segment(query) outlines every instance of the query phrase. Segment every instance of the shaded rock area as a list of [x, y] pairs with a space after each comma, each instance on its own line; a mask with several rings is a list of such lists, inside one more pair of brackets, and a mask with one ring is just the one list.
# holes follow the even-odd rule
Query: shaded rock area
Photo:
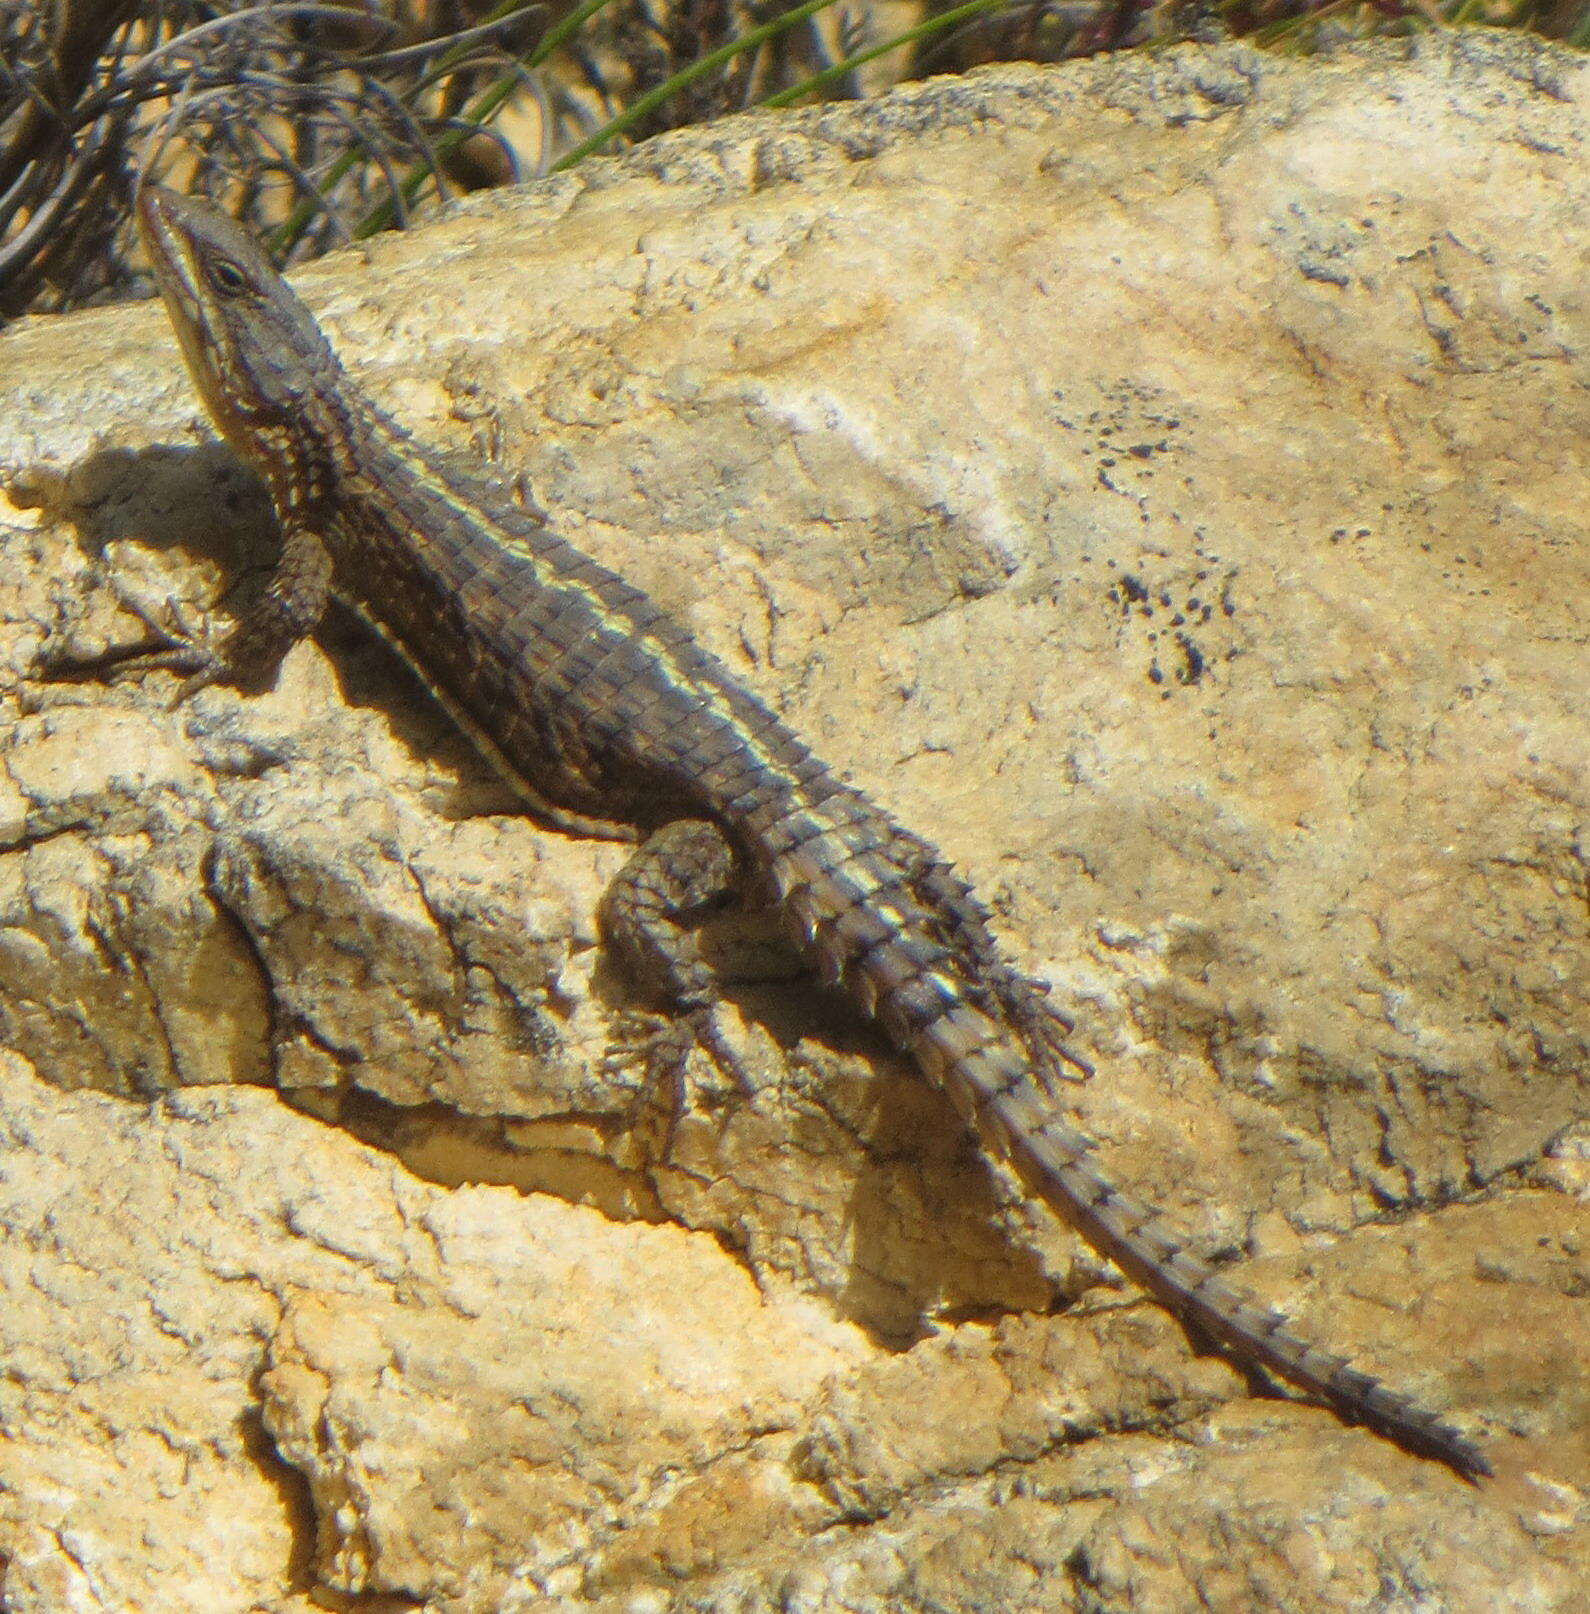
[[227, 613], [258, 584], [271, 526], [259, 490], [210, 438], [156, 306], [21, 323], [0, 342], [0, 726], [0, 1553], [15, 1614], [142, 1610], [657, 1611], [1577, 1609], [1590, 1576], [1590, 783], [1583, 712], [1590, 667], [1585, 443], [1590, 440], [1590, 68], [1522, 37], [1461, 33], [1304, 63], [1209, 47], [928, 82], [872, 102], [689, 130], [313, 267], [300, 283], [360, 379], [427, 441], [498, 458], [573, 539], [653, 592], [837, 766], [958, 861], [994, 907], [1008, 950], [1072, 1012], [1096, 1078], [1064, 1094], [1116, 1180], [1158, 1205], [1307, 1331], [1471, 1430], [1499, 1471], [1474, 1488], [1309, 1404], [1255, 1393], [982, 1160], [944, 1102], [744, 924], [718, 927], [736, 1072], [693, 1058], [676, 1123], [626, 1050], [639, 1004], [596, 947], [594, 903], [625, 852], [528, 823], [404, 669], [351, 622], [333, 619], [262, 697], [214, 689], [171, 711], [172, 682], [52, 682], [47, 663], [137, 645], [168, 602]]

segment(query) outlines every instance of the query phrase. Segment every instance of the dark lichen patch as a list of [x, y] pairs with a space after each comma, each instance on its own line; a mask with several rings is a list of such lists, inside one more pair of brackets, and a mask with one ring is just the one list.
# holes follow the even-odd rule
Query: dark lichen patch
[[1136, 505], [1145, 528], [1162, 519], [1149, 508], [1159, 462], [1187, 451], [1179, 439], [1183, 423], [1181, 415], [1170, 410], [1158, 390], [1130, 378], [1121, 378], [1090, 389], [1099, 402], [1091, 408], [1057, 390], [1053, 395], [1055, 422], [1078, 437], [1075, 451], [1083, 461], [1091, 461], [1096, 486]]
[[[1169, 575], [1154, 577], [1146, 561], [1127, 571], [1109, 562], [1113, 575], [1104, 592], [1118, 620], [1121, 637], [1140, 635], [1147, 656], [1146, 679], [1167, 699], [1178, 689], [1195, 687], [1212, 678], [1218, 664], [1234, 660], [1240, 653], [1223, 627], [1235, 617], [1237, 608], [1233, 595], [1235, 572], [1219, 566], [1219, 557], [1208, 550], [1201, 532], [1195, 538], [1192, 570], [1180, 565]], [[1164, 570], [1164, 557], [1154, 557], [1152, 568]]]

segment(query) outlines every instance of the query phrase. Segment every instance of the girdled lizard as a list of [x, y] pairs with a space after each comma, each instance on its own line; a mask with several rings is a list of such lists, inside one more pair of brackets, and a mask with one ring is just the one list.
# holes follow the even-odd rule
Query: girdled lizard
[[989, 1147], [1012, 1162], [1029, 1188], [1196, 1333], [1329, 1403], [1338, 1413], [1472, 1478], [1492, 1472], [1483, 1451], [1434, 1413], [1294, 1334], [1285, 1318], [1245, 1297], [1097, 1170], [1087, 1140], [1058, 1115], [1050, 1095], [1070, 1026], [999, 953], [985, 909], [940, 854], [828, 769], [785, 724], [645, 595], [524, 512], [452, 472], [377, 409], [347, 376], [312, 316], [251, 238], [216, 208], [146, 185], [137, 202], [141, 231], [194, 382], [222, 436], [266, 481], [282, 526], [283, 550], [269, 586], [217, 651], [182, 642], [157, 658], [190, 674], [186, 688], [224, 679], [250, 688], [269, 679], [289, 647], [315, 627], [333, 591], [393, 644], [540, 817], [570, 832], [622, 837], [639, 843], [600, 908], [606, 939], [628, 965], [663, 988], [687, 1024], [701, 1030], [714, 988], [688, 919], [735, 893], [772, 903], [794, 945], [944, 1091]]

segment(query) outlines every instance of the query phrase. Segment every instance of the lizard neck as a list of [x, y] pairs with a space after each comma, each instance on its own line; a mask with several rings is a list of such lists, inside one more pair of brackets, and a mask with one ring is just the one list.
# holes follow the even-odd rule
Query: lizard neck
[[405, 434], [339, 374], [304, 388], [293, 409], [265, 418], [255, 414], [242, 430], [225, 432], [230, 443], [266, 482], [280, 520], [289, 525], [335, 508], [358, 483], [399, 473], [406, 458], [399, 445], [409, 443]]

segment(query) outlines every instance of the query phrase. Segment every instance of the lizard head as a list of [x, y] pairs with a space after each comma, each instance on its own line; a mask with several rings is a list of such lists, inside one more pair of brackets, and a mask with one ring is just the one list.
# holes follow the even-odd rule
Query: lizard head
[[170, 318], [180, 340], [190, 374], [215, 423], [232, 446], [253, 461], [260, 458], [271, 439], [303, 430], [314, 414], [315, 395], [324, 382], [335, 382], [340, 367], [312, 315], [275, 269], [265, 252], [239, 225], [211, 204], [152, 185], [142, 186], [137, 201], [137, 222]]

